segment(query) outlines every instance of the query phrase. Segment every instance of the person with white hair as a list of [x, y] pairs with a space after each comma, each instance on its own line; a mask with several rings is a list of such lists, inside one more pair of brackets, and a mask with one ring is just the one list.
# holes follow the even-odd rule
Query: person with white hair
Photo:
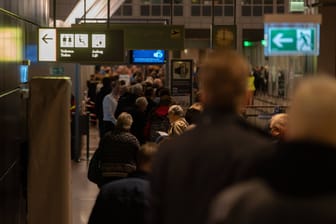
[[177, 136], [182, 134], [186, 129], [189, 125], [187, 121], [185, 120], [183, 108], [179, 105], [173, 105], [169, 107], [168, 112], [168, 117], [171, 125], [169, 130], [168, 133], [169, 136]]
[[242, 183], [224, 191], [216, 197], [211, 210], [208, 224], [241, 224], [245, 223], [254, 224], [309, 224], [318, 223], [329, 224], [336, 223], [335, 209], [336, 205], [336, 181], [335, 177], [336, 163], [336, 80], [332, 77], [319, 75], [302, 80], [295, 93], [288, 114], [288, 124], [284, 143], [278, 145], [277, 152], [266, 168], [268, 175], [264, 175], [257, 179]]

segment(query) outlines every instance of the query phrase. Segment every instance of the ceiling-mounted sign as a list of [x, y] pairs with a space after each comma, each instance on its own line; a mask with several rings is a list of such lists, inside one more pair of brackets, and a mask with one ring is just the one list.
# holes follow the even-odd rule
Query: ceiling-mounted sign
[[319, 55], [320, 29], [320, 25], [322, 21], [321, 15], [310, 15], [288, 14], [279, 15], [275, 14], [264, 15], [264, 33], [265, 45], [264, 52], [265, 56], [276, 56], [280, 55], [284, 56], [289, 55]]
[[285, 24], [265, 24], [265, 41], [266, 39], [265, 54], [266, 56], [277, 55], [319, 55], [319, 24], [291, 24], [293, 25]]
[[[110, 24], [110, 29], [116, 29], [124, 31], [124, 44], [125, 48], [129, 50], [140, 49], [146, 50], [153, 49], [178, 50], [184, 49], [185, 29], [183, 25], [174, 25], [156, 24], [152, 24]], [[107, 27], [103, 24], [93, 24], [87, 23], [85, 24], [77, 24], [72, 26], [77, 29], [90, 30], [94, 28]]]
[[52, 62], [56, 62], [57, 58], [56, 57], [56, 29], [45, 28], [41, 28], [40, 30], [39, 28], [38, 39], [38, 57], [39, 61], [45, 61]]
[[65, 28], [49, 29], [43, 28], [39, 29], [38, 41], [39, 45], [38, 49], [39, 55], [39, 61], [52, 62], [66, 62], [87, 64], [100, 63], [125, 63], [124, 38], [124, 31], [121, 29], [108, 29], [105, 27], [101, 27], [96, 29], [85, 29]]
[[112, 30], [108, 29], [94, 30], [90, 30], [90, 31], [71, 28], [62, 28], [57, 30], [57, 58], [59, 62], [93, 63], [124, 63], [125, 58], [124, 53], [124, 32], [121, 30]]

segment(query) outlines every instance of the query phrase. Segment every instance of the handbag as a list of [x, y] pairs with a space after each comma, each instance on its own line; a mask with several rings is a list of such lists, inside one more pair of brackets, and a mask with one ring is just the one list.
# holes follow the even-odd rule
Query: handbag
[[98, 148], [93, 155], [89, 163], [88, 173], [87, 176], [90, 181], [99, 185], [102, 179], [101, 164], [101, 150]]

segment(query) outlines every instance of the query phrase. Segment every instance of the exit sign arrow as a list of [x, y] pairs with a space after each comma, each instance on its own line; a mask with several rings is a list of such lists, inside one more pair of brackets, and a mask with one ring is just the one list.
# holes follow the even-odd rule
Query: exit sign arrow
[[53, 40], [53, 38], [49, 37], [48, 38], [48, 33], [46, 33], [42, 38], [43, 41], [47, 44], [48, 44], [48, 41], [46, 40]]
[[293, 43], [294, 41], [294, 39], [292, 38], [285, 38], [283, 37], [283, 33], [278, 33], [272, 40], [275, 45], [280, 48], [283, 48], [283, 44], [286, 43]]

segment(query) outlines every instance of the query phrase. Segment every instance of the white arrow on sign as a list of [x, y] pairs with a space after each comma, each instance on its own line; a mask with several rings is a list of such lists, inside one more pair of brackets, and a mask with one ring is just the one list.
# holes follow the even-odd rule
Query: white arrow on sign
[[293, 43], [294, 41], [294, 39], [292, 38], [283, 38], [283, 33], [278, 33], [272, 40], [273, 42], [277, 47], [281, 48], [283, 47], [283, 43]]

